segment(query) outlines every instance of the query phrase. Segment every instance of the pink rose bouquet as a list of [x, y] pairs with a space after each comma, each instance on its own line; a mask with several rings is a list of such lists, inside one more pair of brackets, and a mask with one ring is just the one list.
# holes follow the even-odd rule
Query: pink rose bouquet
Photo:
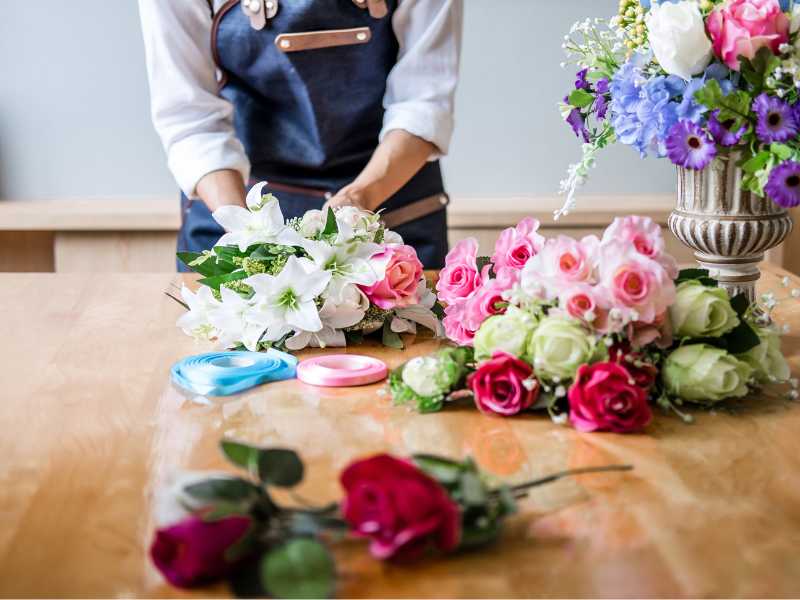
[[[466, 266], [471, 276], [470, 292], [446, 306], [445, 333], [459, 348], [410, 361], [392, 373], [390, 389], [396, 404], [413, 403], [420, 412], [434, 412], [470, 396], [482, 413], [507, 417], [545, 408], [553, 418], [584, 431], [639, 433], [651, 422], [653, 403], [688, 419], [678, 408], [686, 403], [707, 405], [741, 396], [765, 377], [752, 368], [756, 356], [779, 355], [775, 332], [765, 326], [764, 308], [756, 310], [743, 296], [732, 298], [702, 269], [677, 270], [675, 259], [667, 253], [660, 227], [649, 218], [630, 216], [615, 219], [601, 237], [589, 236], [577, 240], [564, 236], [542, 239], [530, 220], [503, 233], [492, 257], [478, 256], [477, 241], [467, 240], [451, 255], [450, 274]], [[775, 381], [786, 380], [786, 362], [781, 358], [772, 368]], [[509, 250], [516, 243], [521, 250], [510, 261]]]

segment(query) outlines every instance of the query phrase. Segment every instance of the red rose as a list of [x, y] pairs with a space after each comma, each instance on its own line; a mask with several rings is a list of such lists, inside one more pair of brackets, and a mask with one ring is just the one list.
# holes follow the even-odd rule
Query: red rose
[[150, 549], [151, 558], [158, 569], [172, 585], [185, 588], [213, 581], [225, 575], [232, 565], [225, 558], [225, 551], [242, 538], [251, 523], [250, 518], [240, 517], [231, 517], [215, 521], [205, 521], [195, 515], [174, 525], [158, 530]]
[[652, 413], [648, 401], [648, 392], [641, 387], [637, 386], [629, 372], [617, 363], [605, 362], [580, 367], [575, 381], [569, 391], [570, 420], [576, 429], [586, 432], [599, 431], [609, 431], [619, 433], [628, 433], [642, 430], [651, 421]]
[[495, 352], [490, 360], [481, 363], [476, 372], [470, 375], [467, 382], [474, 394], [477, 407], [484, 413], [513, 416], [531, 407], [537, 400], [540, 389], [539, 383], [533, 377], [533, 370], [531, 366], [518, 358], [504, 352]]
[[379, 455], [350, 464], [342, 474], [340, 480], [345, 492], [342, 511], [354, 534], [371, 539], [370, 550], [376, 559], [410, 559], [416, 557], [432, 544], [444, 552], [454, 550], [460, 542], [461, 517], [459, 508], [440, 484], [409, 462], [386, 455]]
[[609, 360], [622, 366], [629, 372], [637, 386], [649, 391], [655, 384], [658, 374], [658, 370], [655, 365], [645, 359], [644, 355], [637, 352], [633, 352], [627, 342], [616, 344], [609, 349]]

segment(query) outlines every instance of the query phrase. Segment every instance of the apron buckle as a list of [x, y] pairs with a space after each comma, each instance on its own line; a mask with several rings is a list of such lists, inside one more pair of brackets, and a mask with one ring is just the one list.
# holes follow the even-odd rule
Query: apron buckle
[[279, 6], [279, 0], [242, 0], [242, 10], [248, 16], [252, 28], [256, 30], [263, 30], [268, 21], [276, 16]]

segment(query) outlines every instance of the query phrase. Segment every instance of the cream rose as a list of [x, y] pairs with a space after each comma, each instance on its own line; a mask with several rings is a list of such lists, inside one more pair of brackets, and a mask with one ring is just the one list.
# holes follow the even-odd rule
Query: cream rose
[[686, 401], [701, 404], [710, 404], [732, 398], [741, 398], [749, 392], [748, 383], [753, 373], [752, 369], [747, 363], [740, 360], [721, 349], [704, 344], [695, 344], [680, 347], [668, 356], [663, 367], [662, 376], [667, 392]]
[[771, 328], [757, 328], [757, 333], [761, 341], [760, 344], [746, 353], [736, 356], [753, 367], [755, 376], [760, 383], [779, 382], [786, 382], [790, 377], [790, 370], [787, 362], [781, 351], [781, 344], [780, 337], [776, 330]]
[[695, 75], [702, 73], [713, 57], [712, 44], [706, 33], [704, 21], [697, 2], [693, 0], [684, 0], [677, 3], [666, 3], [653, 6], [647, 16], [646, 21], [651, 48], [662, 68], [669, 74], [678, 76], [688, 81]]
[[674, 335], [682, 338], [719, 337], [729, 332], [739, 325], [739, 319], [731, 304], [728, 293], [722, 288], [707, 287], [698, 281], [685, 281], [677, 287], [675, 303], [669, 309]]

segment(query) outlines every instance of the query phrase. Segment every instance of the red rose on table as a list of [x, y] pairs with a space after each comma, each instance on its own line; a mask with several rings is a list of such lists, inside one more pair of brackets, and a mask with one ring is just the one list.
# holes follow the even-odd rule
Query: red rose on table
[[186, 588], [216, 580], [225, 575], [233, 565], [225, 559], [225, 552], [243, 537], [251, 522], [249, 518], [241, 517], [231, 517], [215, 521], [205, 521], [198, 517], [192, 516], [185, 520], [171, 526], [158, 530], [150, 549], [151, 558], [158, 569], [171, 584], [178, 587]]
[[384, 279], [362, 290], [373, 304], [385, 310], [417, 304], [419, 300], [419, 285], [423, 275], [423, 267], [413, 247], [405, 245], [390, 245], [380, 254], [372, 259], [387, 261]]
[[513, 416], [533, 406], [538, 397], [540, 389], [539, 383], [533, 377], [533, 369], [529, 364], [505, 352], [495, 352], [490, 360], [481, 363], [476, 372], [470, 375], [467, 382], [474, 395], [477, 407], [484, 413]]
[[630, 433], [642, 430], [652, 419], [652, 412], [648, 402], [648, 392], [637, 385], [628, 371], [618, 363], [605, 362], [582, 366], [578, 371], [576, 379], [569, 391], [570, 421], [576, 429], [586, 432], [599, 431], [607, 431], [619, 433]]
[[386, 455], [379, 455], [350, 464], [339, 479], [346, 493], [341, 512], [354, 534], [371, 539], [370, 550], [376, 559], [413, 559], [431, 545], [444, 552], [454, 550], [459, 544], [461, 532], [461, 517], [459, 508], [440, 484], [409, 462]]

